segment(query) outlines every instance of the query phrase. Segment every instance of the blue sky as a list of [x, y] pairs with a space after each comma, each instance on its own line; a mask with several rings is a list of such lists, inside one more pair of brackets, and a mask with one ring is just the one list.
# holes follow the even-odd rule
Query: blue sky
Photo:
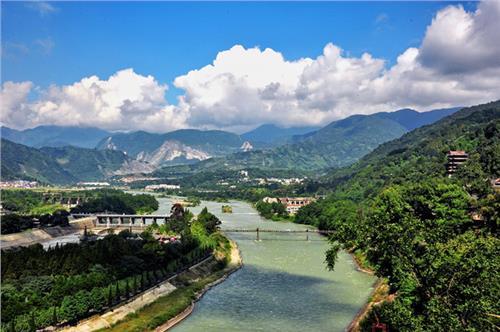
[[163, 132], [181, 128], [221, 129], [240, 132], [268, 123], [285, 127], [322, 125], [355, 114], [369, 114], [407, 108], [423, 111], [441, 108], [472, 105], [500, 99], [500, 1], [460, 2], [207, 2], [4, 2], [2, 6], [2, 82], [0, 123], [19, 129], [49, 124], [92, 126], [110, 130], [143, 130]]
[[[162, 83], [168, 83], [167, 97], [170, 102], [175, 103], [174, 95], [181, 93], [170, 84], [175, 77], [210, 63], [219, 52], [237, 44], [249, 47], [271, 48], [281, 52], [288, 61], [304, 57], [314, 58], [321, 54], [324, 46], [330, 42], [340, 47], [349, 55], [357, 57], [367, 51], [375, 57], [385, 59], [388, 65], [393, 64], [397, 56], [409, 47], [419, 45], [431, 20], [438, 10], [453, 3], [447, 2], [377, 2], [255, 3], [195, 3], [151, 2], [147, 3], [131, 2], [50, 2], [52, 9], [44, 10], [23, 2], [2, 2], [2, 44], [3, 50], [2, 67], [3, 81], [32, 81], [36, 86], [45, 87], [51, 84], [69, 84], [87, 76], [96, 75], [104, 79], [118, 70], [130, 67], [142, 75], [153, 75]], [[465, 7], [472, 10], [476, 3], [463, 3]]]

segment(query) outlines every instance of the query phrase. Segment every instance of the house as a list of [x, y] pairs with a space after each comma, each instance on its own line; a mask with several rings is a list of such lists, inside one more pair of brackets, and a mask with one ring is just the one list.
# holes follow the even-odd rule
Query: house
[[264, 197], [262, 200], [263, 202], [271, 204], [272, 203], [277, 203], [279, 200], [277, 198], [269, 197]]
[[500, 191], [500, 178], [497, 178], [491, 181], [493, 189], [498, 190], [496, 191]]
[[292, 215], [296, 214], [298, 210], [302, 207], [307, 205], [313, 202], [315, 198], [307, 197], [286, 197], [282, 198], [278, 198], [279, 202], [283, 204], [286, 208], [287, 213]]
[[448, 161], [446, 167], [448, 176], [450, 176], [454, 173], [455, 173], [459, 166], [465, 162], [466, 162], [468, 158], [468, 154], [465, 151], [461, 150], [451, 150], [447, 153], [447, 157]]

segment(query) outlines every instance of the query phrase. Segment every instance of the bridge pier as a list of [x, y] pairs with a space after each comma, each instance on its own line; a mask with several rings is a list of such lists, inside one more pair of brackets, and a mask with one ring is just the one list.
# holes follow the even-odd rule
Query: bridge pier
[[141, 217], [141, 227], [145, 227], [146, 223], [146, 221], [144, 217]]

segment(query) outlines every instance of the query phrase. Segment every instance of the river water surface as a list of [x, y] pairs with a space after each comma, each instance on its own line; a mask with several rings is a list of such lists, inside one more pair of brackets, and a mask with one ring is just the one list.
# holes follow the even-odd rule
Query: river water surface
[[[208, 291], [196, 305], [192, 314], [173, 329], [174, 332], [209, 331], [343, 331], [366, 301], [371, 291], [375, 277], [356, 271], [354, 263], [349, 255], [341, 253], [334, 272], [328, 271], [324, 263], [325, 252], [328, 247], [327, 242], [317, 234], [309, 234], [309, 242], [304, 234], [290, 234], [260, 233], [260, 241], [256, 241], [256, 233], [226, 233], [229, 237], [237, 242], [242, 255], [244, 266], [225, 281]], [[222, 220], [221, 229], [252, 228], [290, 230], [305, 229], [307, 226], [290, 223], [268, 221], [260, 217], [249, 203], [234, 201], [229, 202], [233, 209], [233, 214], [222, 214], [221, 209], [222, 203], [203, 201], [201, 205], [189, 209], [196, 214], [205, 206]], [[160, 208], [157, 213], [168, 214], [172, 201], [168, 198], [159, 198]]]

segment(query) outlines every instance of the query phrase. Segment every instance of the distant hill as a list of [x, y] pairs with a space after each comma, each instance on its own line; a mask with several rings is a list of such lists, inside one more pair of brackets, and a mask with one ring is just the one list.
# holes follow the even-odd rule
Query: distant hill
[[193, 170], [198, 171], [206, 169], [219, 169], [224, 168], [235, 169], [250, 168], [273, 169], [291, 169], [309, 171], [345, 166], [353, 163], [383, 143], [399, 137], [417, 127], [432, 123], [437, 120], [456, 112], [459, 108], [452, 108], [421, 113], [413, 110], [405, 109], [393, 112], [385, 112], [368, 115], [354, 115], [342, 120], [336, 121], [314, 132], [295, 139], [297, 143], [280, 146], [269, 150], [257, 150], [232, 154], [221, 158], [208, 159], [194, 166]]
[[[369, 196], [377, 193], [380, 188], [392, 183], [412, 182], [425, 176], [445, 177], [446, 152], [450, 150], [464, 150], [468, 152], [486, 147], [475, 146], [478, 141], [474, 138], [479, 132], [483, 132], [488, 125], [493, 124], [500, 128], [500, 100], [492, 103], [465, 108], [431, 125], [418, 128], [404, 135], [400, 138], [384, 143], [349, 167], [333, 170], [323, 177], [322, 181], [326, 187], [335, 188], [360, 188], [364, 195]], [[500, 158], [500, 152], [498, 146], [487, 153], [482, 151], [485, 164], [488, 157], [491, 165], [488, 172], [491, 177], [500, 177], [500, 167], [497, 162]]]
[[[375, 270], [377, 276], [385, 278], [390, 286], [388, 295], [377, 300], [378, 304], [372, 306], [360, 325], [362, 331], [369, 331], [375, 322], [383, 322], [390, 331], [490, 331], [499, 321], [489, 313], [499, 311], [500, 290], [497, 277], [500, 266], [500, 241], [498, 229], [500, 218], [500, 191], [492, 187], [492, 180], [500, 178], [500, 100], [491, 103], [465, 108], [430, 125], [418, 128], [397, 139], [384, 143], [351, 166], [333, 170], [318, 182], [311, 181], [296, 192], [300, 195], [309, 195], [313, 192], [327, 194], [325, 198], [301, 208], [295, 216], [294, 222], [313, 225], [321, 229], [335, 230], [330, 238], [332, 245], [326, 255], [326, 262], [333, 268], [339, 249], [347, 249], [354, 253]], [[451, 150], [464, 150], [468, 155], [468, 160], [460, 165], [452, 177], [447, 176], [447, 153]], [[463, 308], [468, 308], [465, 316]]]
[[252, 142], [259, 142], [274, 146], [281, 145], [286, 143], [290, 143], [294, 141], [294, 137], [299, 137], [305, 134], [311, 133], [316, 131], [321, 127], [297, 127], [285, 128], [279, 127], [273, 124], [264, 124], [252, 130], [241, 135], [242, 139]]
[[77, 178], [63, 168], [52, 158], [37, 149], [12, 142], [8, 140], [1, 139], [1, 172], [2, 180], [12, 180], [17, 179], [36, 180], [47, 183], [55, 183], [59, 184], [77, 182]]
[[15, 143], [2, 138], [1, 143], [1, 161], [2, 179], [6, 180], [23, 179], [36, 180], [44, 183], [59, 184], [68, 184], [83, 181], [96, 181], [103, 180], [113, 175], [137, 172], [149, 172], [153, 169], [150, 165], [133, 160], [121, 151], [116, 151], [89, 149], [68, 146], [55, 148], [49, 147], [38, 149]]
[[17, 130], [6, 127], [1, 127], [1, 137], [17, 143], [37, 148], [42, 147], [52, 147], [73, 146], [87, 148], [93, 148], [105, 137], [109, 136], [111, 133], [101, 129], [90, 127], [76, 127], [54, 126], [39, 126], [31, 129], [21, 130]]
[[97, 149], [120, 150], [125, 152], [131, 157], [158, 165], [170, 165], [190, 163], [216, 156], [221, 156], [243, 150], [245, 141], [237, 134], [216, 130], [211, 130], [207, 131], [192, 129], [183, 129], [163, 134], [157, 134], [140, 131], [129, 133], [122, 133], [110, 135], [97, 144]]

